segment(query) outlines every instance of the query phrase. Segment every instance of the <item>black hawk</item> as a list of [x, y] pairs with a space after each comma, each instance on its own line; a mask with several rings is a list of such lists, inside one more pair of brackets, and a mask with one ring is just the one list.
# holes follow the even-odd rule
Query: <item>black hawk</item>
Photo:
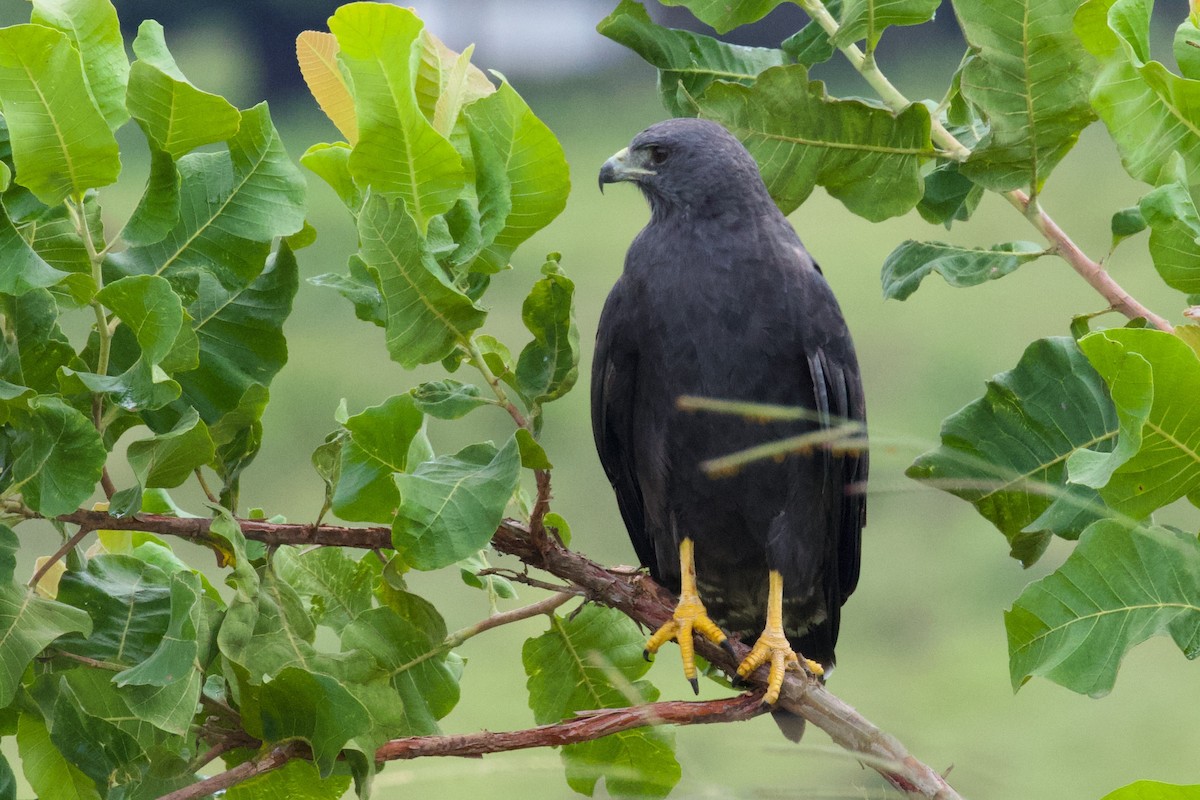
[[[749, 447], [826, 428], [865, 423], [865, 404], [853, 342], [831, 289], [789, 223], [771, 199], [751, 155], [734, 136], [713, 121], [675, 118], [649, 127], [603, 165], [599, 183], [635, 182], [650, 203], [651, 219], [630, 245], [622, 274], [606, 301], [597, 334], [591, 397], [594, 438], [637, 556], [654, 578], [680, 595], [674, 618], [647, 641], [647, 657], [672, 638], [679, 642], [685, 675], [697, 689], [692, 632], [727, 646], [725, 632], [757, 643], [737, 672], [744, 677], [765, 663], [770, 665], [766, 703], [775, 704], [786, 669], [801, 669], [799, 652], [818, 676], [832, 668], [842, 606], [858, 582], [868, 460], [864, 446], [815, 447], [781, 459], [754, 462], [728, 477], [710, 478], [700, 464]], [[687, 395], [799, 407], [810, 410], [803, 420], [770, 423], [680, 410], [677, 399]], [[785, 733], [798, 739], [803, 720], [776, 716]]]

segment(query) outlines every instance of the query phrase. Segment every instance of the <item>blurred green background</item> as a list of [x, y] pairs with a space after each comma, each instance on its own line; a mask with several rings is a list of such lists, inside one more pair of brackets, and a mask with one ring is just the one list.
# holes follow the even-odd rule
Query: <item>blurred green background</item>
[[[1002, 613], [1025, 585], [1063, 561], [1070, 547], [1059, 541], [1031, 571], [1008, 558], [1005, 540], [964, 502], [916, 485], [902, 474], [914, 456], [935, 444], [941, 419], [982, 393], [984, 379], [1014, 365], [1028, 341], [1066, 333], [1072, 314], [1097, 310], [1104, 304], [1061, 260], [1045, 258], [998, 282], [963, 292], [932, 278], [906, 303], [882, 301], [878, 275], [883, 259], [903, 238], [932, 239], [980, 245], [1038, 237], [1013, 209], [997, 197], [987, 197], [971, 222], [946, 233], [915, 214], [872, 226], [818, 190], [791, 220], [836, 290], [856, 339], [866, 385], [873, 448], [869, 514], [860, 587], [845, 609], [833, 690], [949, 779], [964, 796], [974, 798], [1096, 798], [1137, 778], [1200, 784], [1200, 685], [1195, 667], [1165, 638], [1148, 642], [1129, 655], [1113, 694], [1097, 701], [1036, 679], [1014, 695], [1010, 685]], [[493, 310], [486, 330], [517, 348], [528, 338], [519, 321], [520, 304], [547, 251], [562, 251], [564, 270], [575, 279], [584, 356], [578, 389], [548, 408], [544, 441], [554, 463], [554, 508], [573, 524], [574, 546], [604, 563], [633, 563], [633, 555], [591, 442], [586, 396], [591, 347], [601, 303], [621, 268], [624, 250], [648, 215], [639, 195], [625, 186], [601, 196], [594, 183], [600, 163], [641, 129], [664, 115], [655, 95], [655, 74], [591, 31], [609, 4], [497, 0], [475, 3], [425, 3], [433, 31], [457, 49], [478, 38], [475, 63], [503, 71], [563, 142], [575, 185], [564, 215], [520, 250], [512, 270], [497, 277], [487, 298]], [[354, 414], [438, 372], [406, 373], [387, 359], [381, 330], [355, 319], [351, 306], [331, 291], [302, 284], [287, 332], [291, 360], [273, 384], [262, 453], [243, 479], [243, 502], [300, 522], [314, 518], [322, 491], [308, 456], [334, 426], [333, 411], [342, 397]], [[307, 96], [297, 92], [291, 39], [298, 30], [319, 25], [336, 4], [311, 2], [212, 3], [190, 8], [146, 0], [117, 0], [128, 31], [144, 17], [160, 18], [183, 70], [202, 88], [223, 93], [243, 107], [267, 97], [292, 156], [338, 136]], [[898, 796], [813, 727], [799, 747], [786, 743], [768, 718], [748, 723], [677, 729], [676, 741], [683, 772], [678, 798], [854, 798]], [[552, 751], [528, 751], [472, 760], [431, 759], [390, 765], [374, 784], [379, 798], [422, 797], [552, 798], [572, 796]], [[1043, 205], [1091, 256], [1107, 252], [1111, 212], [1134, 203], [1144, 188], [1125, 176], [1101, 126], [1092, 126], [1049, 182]], [[524, 639], [542, 632], [543, 622], [531, 620], [487, 633], [466, 644], [461, 704], [442, 724], [446, 733], [530, 726], [519, 650]], [[891, 32], [880, 57], [884, 68], [910, 97], [940, 97], [963, 47], [947, 6], [936, 25]], [[342, 269], [355, 244], [351, 221], [332, 191], [310, 175], [310, 217], [320, 239], [298, 255], [304, 277]], [[1114, 277], [1158, 313], [1180, 321], [1184, 300], [1158, 281], [1140, 240], [1128, 243], [1109, 262]], [[437, 603], [452, 630], [488, 614], [487, 598], [450, 572], [413, 576], [411, 586]], [[101, 194], [112, 231], [133, 207], [145, 178], [144, 145], [130, 125], [121, 142], [131, 148], [120, 184]], [[467, 442], [508, 436], [511, 424], [498, 409], [482, 409], [455, 426], [432, 425], [435, 448], [446, 453]], [[664, 649], [650, 675], [668, 698], [690, 698], [675, 648]], [[867, 94], [869, 89], [838, 63], [818, 72], [838, 94]], [[23, 525], [28, 559], [55, 548], [51, 531]], [[796, 27], [791, 17], [759, 25], [750, 36], [772, 45]], [[27, 20], [27, 4], [5, 0], [0, 24]], [[1195, 530], [1195, 509], [1176, 508], [1172, 522]], [[1182, 17], [1183, 2], [1160, 6], [1160, 15]], [[192, 563], [211, 567], [211, 554], [191, 549]], [[198, 511], [199, 495], [181, 490], [176, 497]], [[710, 683], [701, 693], [712, 698], [726, 691]], [[510, 607], [537, 599], [526, 590]]]

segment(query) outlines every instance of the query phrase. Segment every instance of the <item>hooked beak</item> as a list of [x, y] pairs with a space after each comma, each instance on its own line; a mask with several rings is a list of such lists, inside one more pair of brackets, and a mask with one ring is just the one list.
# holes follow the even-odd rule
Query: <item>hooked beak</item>
[[604, 184], [626, 181], [636, 181], [643, 176], [653, 176], [655, 172], [646, 168], [644, 160], [646, 156], [644, 152], [633, 153], [626, 147], [611, 157], [603, 164], [599, 174], [599, 188], [603, 194]]

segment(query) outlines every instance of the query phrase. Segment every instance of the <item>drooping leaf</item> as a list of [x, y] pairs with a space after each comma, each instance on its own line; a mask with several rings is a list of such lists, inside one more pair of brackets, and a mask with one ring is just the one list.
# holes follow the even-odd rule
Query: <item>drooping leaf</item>
[[59, 310], [54, 298], [46, 290], [31, 290], [18, 297], [0, 294], [0, 308], [8, 321], [8, 335], [0, 338], [0, 378], [17, 385], [31, 388], [43, 394], [54, 394], [59, 391], [58, 370], [64, 366], [82, 366], [72, 346], [58, 324]]
[[1200, 27], [1197, 27], [1197, 17], [1193, 12], [1177, 27], [1173, 42], [1173, 52], [1180, 72], [1184, 77], [1195, 80], [1200, 78], [1200, 32]]
[[495, 88], [484, 72], [469, 62], [475, 45], [468, 46], [460, 54], [452, 50], [426, 28], [421, 31], [418, 41], [420, 58], [415, 83], [415, 90], [419, 106], [436, 131], [452, 140], [463, 107], [494, 92]]
[[806, 199], [816, 185], [821, 185], [853, 212], [874, 222], [904, 213], [914, 207], [922, 195], [921, 161], [934, 155], [929, 139], [929, 111], [922, 104], [913, 104], [898, 115], [856, 100], [837, 100], [829, 98], [821, 81], [809, 81], [803, 64], [770, 69], [762, 73], [753, 87], [721, 83], [713, 84], [699, 101], [699, 116], [717, 120], [741, 139], [758, 163], [771, 196], [785, 213], [790, 213]]
[[1080, 0], [1022, 0], [1018, 3], [997, 4], [983, 0], [954, 0], [954, 8], [975, 56], [962, 68], [961, 95], [984, 113], [990, 128], [961, 169], [972, 180], [997, 191], [1032, 187], [1035, 193], [1095, 116], [1088, 99], [1093, 63], [1073, 32], [1073, 16]]
[[89, 92], [80, 55], [66, 35], [44, 25], [24, 24], [0, 29], [0, 107], [10, 132], [16, 183], [29, 189], [44, 205], [55, 206], [68, 197], [81, 198], [86, 190], [109, 185], [116, 180], [121, 168], [116, 139]]
[[4, 269], [0, 273], [0, 293], [17, 296], [36, 288], [43, 288], [55, 285], [67, 277], [68, 273], [55, 269], [40, 256], [18, 232], [4, 207], [0, 204], [0, 259], [4, 264]]
[[367, 266], [377, 277], [378, 285], [387, 309], [387, 347], [392, 359], [406, 368], [439, 360], [449, 354], [458, 343], [483, 324], [486, 314], [469, 297], [454, 286], [429, 251], [418, 232], [414, 221], [399, 201], [389, 201], [384, 195], [371, 195], [359, 216], [360, 256]]
[[557, 259], [551, 257], [543, 268], [544, 276], [536, 282], [523, 304], [522, 321], [535, 338], [521, 352], [515, 371], [515, 381], [522, 394], [536, 404], [549, 402], [562, 396], [572, 388], [578, 376], [579, 350], [579, 333], [574, 318], [574, 283], [558, 269]]
[[1067, 482], [1066, 460], [1083, 449], [1111, 450], [1118, 428], [1117, 415], [1103, 381], [1071, 338], [1057, 337], [1035, 341], [1025, 352], [1015, 368], [989, 380], [985, 394], [945, 420], [941, 429], [942, 446], [919, 457], [906, 474], [969, 501], [1008, 538], [1013, 556], [1027, 565], [1037, 560], [1053, 534], [1073, 538], [1106, 511], [1094, 490]]
[[363, 192], [355, 183], [349, 168], [349, 158], [352, 151], [347, 144], [340, 142], [334, 143], [320, 143], [310, 146], [300, 159], [301, 164], [322, 178], [337, 194], [353, 215], [357, 214], [363, 203]]
[[520, 457], [516, 439], [512, 437], [499, 451], [491, 444], [470, 445], [452, 456], [443, 456], [417, 466], [415, 470], [396, 476], [402, 502], [392, 529], [393, 544], [405, 563], [417, 569], [430, 570], [448, 566], [478, 551], [489, 542], [501, 519], [506, 505], [516, 487], [520, 470]]
[[65, 634], [76, 632], [87, 635], [91, 628], [90, 620], [85, 612], [62, 603], [40, 598], [33, 589], [14, 583], [14, 572], [19, 542], [17, 535], [7, 526], [0, 524], [0, 637], [4, 642], [4, 647], [0, 649], [0, 704], [6, 707], [12, 702], [22, 677], [33, 658], [56, 639]]
[[241, 113], [223, 97], [197, 89], [180, 71], [166, 45], [162, 27], [155, 20], [145, 20], [140, 27], [132, 48], [138, 57], [130, 72], [128, 101], [130, 112], [156, 150], [166, 153], [175, 161], [200, 146], [232, 139], [240, 129]]
[[26, 504], [47, 518], [74, 511], [91, 495], [99, 481], [107, 454], [99, 434], [90, 420], [58, 397], [40, 396], [29, 400], [27, 414], [11, 434], [11, 480], [6, 493], [20, 492]]
[[[92, 272], [92, 263], [84, 240], [76, 226], [75, 212], [63, 204], [48, 208], [40, 208], [36, 208], [18, 218], [14, 213], [13, 218], [22, 237], [50, 266], [68, 274], [61, 282], [50, 288], [57, 302], [64, 307], [83, 306], [92, 300], [97, 288]], [[84, 223], [92, 240], [92, 248], [97, 251], [104, 249], [102, 213], [94, 192], [84, 197], [82, 213]]]
[[337, 61], [338, 45], [336, 37], [329, 33], [314, 31], [304, 31], [298, 35], [296, 42], [296, 53], [301, 73], [312, 94], [325, 114], [335, 125], [352, 147], [357, 142], [358, 130], [354, 104], [354, 98]]
[[347, 420], [344, 426], [351, 436], [342, 448], [340, 478], [334, 492], [332, 509], [344, 520], [391, 523], [400, 504], [400, 496], [393, 479], [393, 474], [406, 471], [411, 445], [424, 426], [423, 414], [417, 407], [411, 395], [403, 394], [388, 399], [381, 405], [369, 408]]
[[451, 420], [460, 418], [476, 408], [494, 402], [483, 396], [479, 387], [451, 379], [443, 379], [422, 384], [411, 391], [415, 406], [423, 412], [437, 418]]
[[142, 488], [172, 488], [180, 485], [192, 475], [195, 470], [212, 461], [215, 454], [215, 448], [207, 427], [193, 408], [189, 409], [172, 430], [152, 437], [131, 442], [127, 451], [127, 458]]
[[916, 208], [923, 219], [933, 224], [943, 224], [948, 230], [953, 222], [968, 220], [983, 197], [983, 188], [962, 174], [959, 162], [945, 161], [925, 175], [923, 195]]
[[370, 717], [363, 705], [334, 678], [288, 666], [264, 684], [256, 695], [257, 724], [252, 724], [256, 734], [259, 730], [265, 741], [274, 743], [298, 738], [309, 743], [321, 778], [328, 778], [339, 753], [349, 740], [367, 731]]
[[1158, 186], [1139, 201], [1138, 209], [1146, 225], [1150, 227], [1149, 251], [1156, 270], [1169, 286], [1189, 294], [1200, 293], [1200, 218], [1189, 189], [1187, 174], [1180, 161], [1176, 168], [1177, 181]]
[[714, 80], [734, 81], [748, 85], [765, 69], [787, 63], [785, 52], [777, 49], [732, 45], [711, 37], [683, 30], [662, 27], [653, 22], [643, 6], [635, 0], [622, 0], [617, 8], [596, 26], [598, 32], [635, 52], [659, 71], [659, 92], [664, 105], [674, 116], [692, 113], [692, 98], [700, 97]]
[[363, 614], [343, 631], [342, 648], [359, 653], [371, 662], [371, 671], [391, 690], [393, 706], [397, 695], [401, 702], [399, 726], [386, 736], [426, 735], [438, 732], [437, 720], [446, 716], [458, 702], [461, 660], [442, 646], [445, 635], [444, 624], [434, 608], [414, 595], [402, 593], [386, 606], [372, 609]]
[[785, 0], [744, 0], [740, 2], [732, 3], [727, 0], [663, 0], [664, 5], [673, 6], [685, 6], [699, 19], [720, 33], [725, 33], [735, 28], [758, 20], [765, 16]]
[[1104, 796], [1101, 800], [1200, 800], [1200, 785], [1181, 786], [1146, 780], [1142, 780], [1130, 784]]
[[177, 223], [179, 211], [181, 179], [174, 160], [168, 153], [152, 148], [150, 172], [142, 198], [123, 229], [121, 237], [130, 246], [153, 244], [164, 238]]
[[221, 654], [247, 671], [252, 683], [260, 685], [264, 677], [275, 675], [292, 666], [313, 670], [321, 663], [314, 645], [315, 627], [296, 591], [287, 583], [280, 579], [270, 564], [255, 570], [249, 567], [250, 586], [231, 603], [217, 635], [217, 644]]
[[109, 0], [34, 0], [31, 22], [54, 28], [66, 34], [80, 54], [89, 91], [112, 131], [118, 128], [130, 117], [125, 107], [126, 87], [130, 69], [115, 7]]
[[1078, 345], [1110, 389], [1121, 426], [1116, 448], [1108, 452], [1082, 452], [1072, 455], [1068, 465], [1072, 480], [1097, 489], [1108, 505], [1138, 520], [1200, 487], [1200, 407], [1179, 400], [1200, 393], [1200, 359], [1192, 348], [1179, 337], [1154, 329], [1111, 329], [1091, 334], [1081, 339]]
[[931, 20], [940, 4], [940, 0], [847, 0], [843, 4], [843, 11], [838, 32], [832, 39], [834, 46], [843, 46], [865, 39], [868, 51], [873, 51], [885, 29], [890, 26], [918, 25]]
[[[658, 696], [657, 688], [642, 678], [650, 666], [642, 659], [643, 635], [630, 620], [614, 610], [589, 604], [566, 619], [553, 614], [548, 632], [526, 641], [521, 656], [528, 676], [529, 705], [538, 724], [551, 724], [570, 717], [576, 712], [589, 709], [624, 707], [634, 703], [653, 702]], [[562, 754], [568, 783], [575, 791], [591, 796], [599, 779], [603, 776], [608, 793], [615, 797], [665, 797], [679, 780], [681, 769], [673, 754], [673, 732], [664, 728], [642, 728], [611, 735], [600, 740], [563, 747]]]
[[553, 464], [549, 460], [544, 448], [526, 428], [519, 428], [515, 434], [517, 439], [522, 467], [535, 470], [548, 470], [553, 468]]
[[1114, 213], [1111, 220], [1111, 229], [1114, 243], [1145, 230], [1148, 224], [1139, 206], [1131, 206]]
[[22, 713], [19, 718], [16, 738], [25, 777], [40, 800], [101, 800], [102, 796], [97, 789], [96, 784], [76, 767], [68, 762], [52, 741], [45, 723], [41, 718], [29, 713]]
[[293, 758], [282, 767], [254, 777], [230, 787], [222, 796], [226, 800], [341, 800], [350, 788], [352, 776], [335, 774], [323, 779], [313, 762]]
[[949, 285], [957, 287], [975, 286], [1007, 275], [1023, 264], [1038, 258], [1046, 252], [1044, 248], [1029, 242], [1014, 242], [997, 245], [987, 249], [963, 247], [939, 242], [921, 242], [907, 240], [895, 249], [886, 259], [881, 270], [884, 298], [904, 300], [914, 292], [925, 277], [934, 272], [943, 276]]
[[1200, 128], [1195, 124], [1196, 110], [1200, 105], [1200, 81], [1179, 77], [1158, 62], [1151, 60], [1148, 46], [1151, 4], [1145, 0], [1086, 0], [1075, 16], [1075, 30], [1080, 40], [1103, 64], [1091, 92], [1091, 102], [1116, 144], [1126, 170], [1135, 178], [1156, 185], [1173, 179], [1171, 161], [1176, 152], [1183, 158], [1191, 182], [1200, 180]]
[[1101, 696], [1112, 690], [1122, 658], [1133, 647], [1154, 635], [1170, 635], [1189, 660], [1200, 656], [1200, 542], [1193, 536], [1158, 528], [1129, 529], [1113, 521], [1101, 520], [1087, 528], [1076, 548], [1058, 571], [1028, 586], [1004, 618], [1009, 640], [1011, 678], [1015, 689], [1037, 674], [1079, 693]]
[[570, 186], [569, 173], [563, 150], [554, 135], [506, 81], [493, 93], [472, 103], [465, 109], [474, 157], [483, 237], [487, 244], [480, 257], [487, 265], [487, 272], [504, 268], [514, 250], [534, 233], [548, 224], [564, 209]]
[[[835, 49], [827, 33], [816, 20], [810, 20], [805, 26], [781, 43], [780, 48], [797, 62], [811, 67], [829, 60], [832, 56]], [[841, 16], [843, 4], [841, 0], [830, 0], [823, 4], [835, 20]]]
[[359, 135], [348, 165], [358, 184], [382, 193], [398, 195], [423, 235], [431, 219], [451, 209], [466, 180], [461, 157], [449, 141], [435, 130], [418, 108], [415, 90], [416, 47], [423, 23], [411, 10], [390, 4], [360, 2], [341, 6], [328, 21], [340, 47], [338, 58], [348, 71], [352, 83]]

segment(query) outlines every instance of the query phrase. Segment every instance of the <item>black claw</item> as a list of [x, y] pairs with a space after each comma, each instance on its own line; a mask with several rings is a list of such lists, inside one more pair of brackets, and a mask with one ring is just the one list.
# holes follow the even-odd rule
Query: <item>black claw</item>
[[651, 663], [652, 661], [651, 655], [649, 649], [644, 649], [642, 654], [643, 658], [646, 662]]
[[736, 654], [732, 644], [731, 640], [725, 639], [719, 645], [732, 657], [736, 658]]
[[697, 678], [693, 677], [688, 679], [689, 682], [693, 690], [694, 694], [699, 695], [699, 686]]
[[734, 689], [738, 689], [742, 688], [747, 685], [743, 678], [738, 674], [735, 673], [730, 677], [731, 685]]

